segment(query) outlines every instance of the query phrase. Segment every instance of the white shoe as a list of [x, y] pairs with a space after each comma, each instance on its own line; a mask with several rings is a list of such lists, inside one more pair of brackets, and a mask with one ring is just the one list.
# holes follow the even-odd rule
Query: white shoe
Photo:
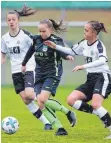
[[106, 139], [111, 139], [111, 134], [105, 138]]

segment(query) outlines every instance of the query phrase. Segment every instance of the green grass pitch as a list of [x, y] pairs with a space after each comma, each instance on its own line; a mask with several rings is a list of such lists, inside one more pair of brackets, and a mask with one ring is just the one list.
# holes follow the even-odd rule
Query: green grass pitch
[[[103, 125], [99, 119], [94, 115], [92, 115], [80, 112], [75, 110], [77, 117], [77, 124], [74, 128], [70, 127], [70, 125], [66, 117], [63, 113], [57, 112], [57, 115], [63, 124], [63, 126], [67, 129], [68, 133], [68, 136], [62, 137], [57, 137], [54, 135], [55, 131], [44, 131], [43, 128], [44, 127], [42, 123], [34, 117], [32, 115], [22, 101], [19, 96], [15, 94], [14, 89], [15, 88], [9, 87], [2, 87], [1, 98], [1, 102], [2, 106], [1, 107], [2, 115], [2, 119], [7, 116], [12, 116], [17, 118], [19, 122], [20, 126], [18, 132], [12, 135], [8, 135], [2, 132], [1, 137], [2, 137], [1, 142], [4, 143], [110, 143], [111, 141], [111, 140], [104, 140], [104, 136], [105, 138], [109, 133], [108, 129], [103, 128]], [[66, 101], [68, 94], [76, 87], [59, 87], [57, 91], [56, 99], [57, 99], [63, 104], [69, 108], [72, 109], [67, 105]], [[105, 100], [104, 105], [104, 106], [110, 113], [111, 115], [111, 95], [108, 100]]]

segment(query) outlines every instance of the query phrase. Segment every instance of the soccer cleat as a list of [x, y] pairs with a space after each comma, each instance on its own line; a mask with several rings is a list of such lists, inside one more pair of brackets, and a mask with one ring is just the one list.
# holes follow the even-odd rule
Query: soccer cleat
[[45, 130], [53, 130], [52, 125], [50, 124], [45, 124], [44, 129]]
[[61, 136], [68, 135], [67, 131], [63, 128], [59, 128], [55, 134], [57, 136]]
[[111, 134], [105, 138], [106, 139], [111, 139]]
[[70, 111], [66, 114], [66, 115], [71, 125], [71, 127], [74, 127], [76, 123], [77, 119], [76, 118], [76, 114], [74, 112]]

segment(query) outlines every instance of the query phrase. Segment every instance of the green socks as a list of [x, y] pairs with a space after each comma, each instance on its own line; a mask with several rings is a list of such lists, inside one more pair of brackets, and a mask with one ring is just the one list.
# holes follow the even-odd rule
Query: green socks
[[54, 125], [58, 130], [58, 128], [62, 128], [63, 127], [61, 123], [57, 118], [55, 114], [50, 108], [47, 107], [42, 110], [42, 111], [45, 116], [52, 125]]
[[69, 111], [69, 109], [68, 109], [62, 105], [57, 101], [53, 99], [48, 99], [45, 104], [46, 107], [50, 107], [52, 109], [56, 111], [60, 111], [64, 113], [65, 114], [67, 114]]

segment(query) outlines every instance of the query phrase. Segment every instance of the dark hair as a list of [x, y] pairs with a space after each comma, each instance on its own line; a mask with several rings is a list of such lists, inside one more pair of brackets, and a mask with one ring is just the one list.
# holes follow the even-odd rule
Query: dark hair
[[65, 32], [67, 28], [67, 25], [62, 21], [64, 20], [60, 20], [59, 23], [57, 23], [52, 19], [45, 19], [41, 21], [40, 24], [48, 24], [46, 25], [50, 28], [53, 28], [56, 33]]
[[92, 27], [97, 33], [97, 36], [100, 32], [101, 31], [107, 33], [106, 29], [104, 25], [104, 23], [100, 23], [97, 21], [90, 21], [87, 23], [90, 23]]
[[17, 12], [13, 11], [12, 12], [8, 12], [7, 16], [9, 14], [15, 14], [18, 18], [19, 20], [20, 16]]
[[35, 12], [38, 10], [32, 10], [34, 9], [27, 7], [25, 4], [22, 9], [23, 10], [17, 11], [19, 10], [15, 10], [12, 12], [8, 12], [8, 14], [16, 14], [19, 20], [20, 16], [27, 16], [35, 14]]

